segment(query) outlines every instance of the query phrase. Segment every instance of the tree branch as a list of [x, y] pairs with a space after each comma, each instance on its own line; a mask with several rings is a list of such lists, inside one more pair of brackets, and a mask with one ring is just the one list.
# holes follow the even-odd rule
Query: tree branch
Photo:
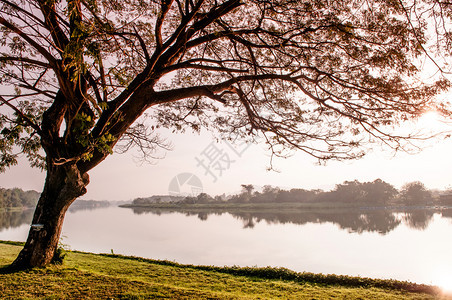
[[36, 60], [24, 57], [18, 57], [8, 56], [5, 54], [3, 52], [1, 57], [0, 55], [0, 62], [3, 61], [3, 62], [12, 61], [23, 62], [46, 68], [51, 68], [50, 64]]
[[69, 42], [69, 40], [61, 28], [58, 22], [58, 18], [55, 9], [55, 3], [53, 3], [53, 7], [48, 6], [51, 2], [44, 0], [39, 0], [39, 4], [42, 12], [45, 19], [45, 23], [48, 31], [49, 31], [58, 50], [59, 50], [62, 54]]
[[157, 17], [155, 28], [156, 48], [158, 52], [162, 47], [163, 45], [162, 36], [162, 26], [165, 19], [166, 14], [167, 14], [171, 7], [173, 0], [161, 0], [161, 5], [159, 13]]
[[51, 67], [55, 69], [57, 68], [57, 63], [55, 59], [52, 55], [51, 53], [50, 53], [40, 45], [33, 39], [14, 25], [7, 21], [7, 20], [0, 16], [0, 24], [13, 31], [28, 43], [47, 59]]
[[[179, 63], [170, 66], [162, 70], [162, 73], [165, 74], [181, 69], [196, 69], [208, 71], [226, 72], [229, 73], [247, 73], [250, 71], [247, 69], [237, 69], [225, 67], [208, 66], [208, 65], [193, 64], [187, 61]], [[217, 61], [215, 62], [221, 65], [221, 61]]]
[[0, 97], [0, 101], [12, 109], [22, 118], [27, 122], [29, 126], [33, 128], [40, 136], [41, 134], [41, 128], [35, 123], [27, 116], [24, 113], [1, 96]]

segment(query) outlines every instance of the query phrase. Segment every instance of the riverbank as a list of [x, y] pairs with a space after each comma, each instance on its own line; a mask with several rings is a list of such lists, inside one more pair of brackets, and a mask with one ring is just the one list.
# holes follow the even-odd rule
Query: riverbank
[[23, 207], [0, 207], [0, 213], [5, 212], [18, 212], [23, 211], [28, 209], [32, 209], [31, 208]]
[[31, 299], [139, 299], [161, 298], [180, 299], [360, 299], [452, 299], [444, 295], [435, 287], [391, 280], [381, 280], [355, 277], [306, 273], [297, 273], [283, 268], [254, 268], [218, 267], [183, 265], [172, 262], [153, 260], [115, 255], [101, 255], [72, 251], [68, 252], [63, 265], [10, 273], [4, 268], [11, 263], [21, 249], [20, 244], [0, 242], [0, 298]]
[[128, 204], [120, 205], [118, 206], [123, 208], [144, 209], [166, 209], [189, 210], [225, 210], [229, 211], [233, 210], [248, 211], [252, 211], [256, 210], [263, 211], [288, 211], [299, 210], [342, 209], [346, 210], [351, 209], [376, 210], [417, 210], [421, 209], [426, 210], [436, 210], [452, 208], [449, 206], [398, 206], [394, 205], [390, 206], [374, 206], [364, 203], [337, 203], [331, 202], [309, 203], [291, 203], [289, 202], [277, 203], [201, 203], [191, 204], [185, 203], [164, 202], [162, 203], [134, 204]]

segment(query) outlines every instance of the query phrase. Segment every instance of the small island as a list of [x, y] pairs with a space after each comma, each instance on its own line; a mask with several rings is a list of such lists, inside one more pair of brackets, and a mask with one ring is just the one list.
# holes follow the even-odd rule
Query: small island
[[369, 209], [423, 209], [427, 208], [436, 209], [452, 207], [452, 191], [434, 191], [427, 189], [423, 183], [419, 182], [406, 183], [400, 190], [378, 178], [371, 182], [347, 181], [341, 184], [337, 184], [333, 190], [325, 191], [317, 189], [313, 190], [298, 188], [286, 190], [266, 185], [258, 192], [252, 184], [243, 184], [241, 193], [229, 196], [221, 195], [213, 197], [205, 193], [201, 193], [195, 196], [173, 196], [165, 195], [134, 199], [131, 204], [119, 205], [126, 208], [159, 209], [195, 209], [199, 210], [206, 209], [231, 210], [270, 210], [274, 211], [300, 209], [346, 209], [350, 208]]

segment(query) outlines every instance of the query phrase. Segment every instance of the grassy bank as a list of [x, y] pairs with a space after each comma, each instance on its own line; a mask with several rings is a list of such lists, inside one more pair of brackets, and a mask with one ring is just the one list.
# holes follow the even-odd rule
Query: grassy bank
[[140, 299], [160, 298], [181, 299], [384, 299], [449, 299], [434, 287], [389, 280], [374, 280], [365, 278], [305, 273], [297, 273], [286, 269], [274, 268], [259, 268], [217, 267], [182, 265], [176, 263], [113, 255], [100, 255], [78, 252], [69, 252], [63, 265], [17, 272], [9, 272], [5, 267], [10, 264], [21, 249], [20, 245], [0, 242], [0, 297], [8, 299]]

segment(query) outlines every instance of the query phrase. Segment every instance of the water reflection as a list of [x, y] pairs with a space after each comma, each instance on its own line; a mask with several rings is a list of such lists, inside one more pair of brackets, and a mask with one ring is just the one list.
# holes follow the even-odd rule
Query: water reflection
[[[18, 210], [8, 211], [10, 210], [3, 211], [5, 210], [0, 211], [0, 231], [7, 229], [20, 227], [22, 225], [30, 225], [33, 218], [34, 210], [32, 209], [27, 209], [25, 210]], [[85, 201], [71, 206], [69, 209], [69, 213], [75, 213], [81, 211], [89, 211], [101, 208], [109, 207], [109, 202], [105, 201], [102, 202], [98, 201]]]
[[[452, 219], [452, 208], [446, 209], [415, 209], [402, 211], [379, 209], [368, 210], [356, 209], [350, 209], [348, 210], [340, 209], [286, 211], [273, 212], [262, 210], [246, 211], [228, 210], [224, 209], [220, 210], [173, 209], [133, 208], [133, 212], [138, 215], [145, 214], [151, 214], [158, 215], [178, 213], [188, 216], [197, 216], [199, 220], [205, 221], [212, 215], [217, 215], [230, 214], [236, 219], [241, 221], [244, 229], [251, 229], [261, 222], [265, 222], [268, 224], [292, 224], [303, 225], [311, 223], [315, 224], [330, 223], [337, 225], [341, 229], [353, 233], [376, 232], [382, 235], [389, 233], [403, 223], [412, 229], [421, 230], [425, 230], [433, 220], [435, 212], [443, 218]], [[33, 210], [25, 210], [23, 211], [4, 211], [0, 212], [0, 230], [18, 227], [24, 224], [30, 224], [33, 216]], [[102, 207], [84, 206], [73, 206], [68, 210], [72, 213], [79, 211], [94, 210]]]
[[181, 213], [190, 216], [197, 216], [199, 220], [206, 221], [210, 215], [216, 215], [229, 214], [243, 223], [243, 228], [254, 228], [257, 223], [262, 222], [269, 224], [292, 224], [303, 225], [311, 223], [317, 224], [328, 223], [332, 223], [336, 225], [341, 229], [353, 233], [376, 232], [382, 235], [389, 233], [403, 223], [412, 229], [421, 230], [425, 230], [432, 221], [435, 213], [439, 214], [444, 218], [452, 218], [452, 209], [421, 209], [399, 210], [377, 209], [368, 210], [358, 209], [336, 209], [314, 210], [286, 211], [274, 212], [256, 210], [252, 211], [240, 212], [235, 210], [217, 209], [208, 210], [204, 209], [200, 210], [194, 209], [175, 209], [133, 208], [134, 214], [153, 214], [157, 215], [177, 213]]
[[425, 230], [431, 222], [433, 220], [434, 212], [435, 211], [429, 210], [415, 210], [410, 213], [406, 213], [403, 218], [404, 222], [411, 228], [421, 230]]
[[68, 211], [71, 213], [75, 213], [81, 211], [90, 211], [102, 208], [110, 207], [110, 203], [107, 201], [102, 201], [82, 200], [78, 200], [72, 204], [69, 208]]
[[12, 228], [18, 227], [25, 224], [31, 224], [31, 223], [33, 216], [34, 210], [30, 209], [26, 209], [28, 210], [18, 211], [0, 211], [0, 231], [7, 229]]

